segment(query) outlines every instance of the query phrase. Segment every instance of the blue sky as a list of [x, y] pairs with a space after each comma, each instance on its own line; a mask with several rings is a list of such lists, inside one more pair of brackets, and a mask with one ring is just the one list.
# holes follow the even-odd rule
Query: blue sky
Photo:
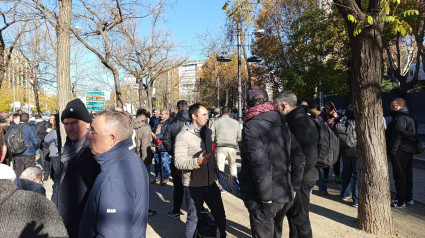
[[190, 59], [192, 60], [205, 58], [206, 56], [202, 54], [202, 47], [197, 36], [203, 34], [208, 31], [214, 35], [219, 34], [226, 21], [226, 17], [225, 13], [222, 9], [222, 7], [226, 1], [224, 0], [175, 0], [175, 3], [170, 10], [168, 8], [164, 17], [166, 22], [165, 25], [173, 34], [173, 41], [177, 44], [185, 46], [182, 51], [190, 49], [191, 51]]

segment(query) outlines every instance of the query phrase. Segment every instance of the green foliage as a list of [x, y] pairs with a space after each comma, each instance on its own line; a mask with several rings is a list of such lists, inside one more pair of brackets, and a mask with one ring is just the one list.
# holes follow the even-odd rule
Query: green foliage
[[399, 85], [394, 83], [390, 80], [382, 80], [381, 87], [381, 91], [385, 93], [388, 92], [389, 92], [393, 89], [393, 85], [395, 85], [397, 88], [398, 86]]
[[348, 91], [348, 83], [349, 77], [347, 72], [349, 59], [348, 44], [348, 38], [346, 34], [342, 19], [337, 15], [332, 13], [328, 14], [325, 10], [313, 8], [304, 12], [303, 15], [298, 17], [291, 26], [292, 33], [289, 39], [289, 51], [292, 55], [292, 63], [290, 68], [285, 68], [282, 72], [283, 81], [286, 87], [294, 91], [301, 98], [308, 99], [312, 99], [316, 96], [318, 91], [322, 91], [326, 94], [336, 94], [345, 95]]

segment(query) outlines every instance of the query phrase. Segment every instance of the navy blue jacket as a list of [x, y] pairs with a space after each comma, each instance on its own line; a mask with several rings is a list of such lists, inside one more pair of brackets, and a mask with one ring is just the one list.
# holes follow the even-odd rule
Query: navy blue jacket
[[19, 190], [23, 190], [30, 191], [37, 193], [46, 197], [46, 191], [42, 184], [37, 183], [26, 179], [17, 179], [13, 182], [17, 186]]
[[108, 151], [96, 156], [95, 159], [100, 164], [101, 172], [98, 176], [88, 198], [81, 220], [79, 230], [79, 237], [146, 237], [146, 233], [149, 201], [148, 176], [146, 169], [142, 161], [131, 148], [133, 143], [131, 138], [120, 142]]

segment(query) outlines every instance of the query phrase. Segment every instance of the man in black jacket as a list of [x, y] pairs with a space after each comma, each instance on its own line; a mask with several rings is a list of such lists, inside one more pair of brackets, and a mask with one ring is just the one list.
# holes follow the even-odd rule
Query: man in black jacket
[[412, 197], [413, 178], [412, 165], [413, 153], [416, 153], [416, 141], [417, 123], [410, 115], [407, 106], [406, 100], [402, 98], [397, 98], [392, 101], [390, 108], [393, 118], [391, 122], [390, 122], [386, 131], [387, 149], [393, 168], [393, 177], [395, 181], [396, 191], [396, 199], [391, 202], [391, 207], [401, 208], [406, 207], [405, 203], [412, 205], [414, 204]]
[[312, 231], [309, 218], [309, 214], [310, 192], [314, 185], [317, 178], [317, 169], [315, 168], [318, 158], [317, 146], [319, 138], [319, 134], [315, 124], [311, 118], [306, 113], [303, 107], [297, 107], [297, 97], [292, 91], [285, 91], [280, 93], [275, 97], [274, 102], [275, 107], [285, 115], [288, 126], [296, 138], [305, 156], [305, 164], [300, 189], [296, 191], [296, 195], [292, 207], [288, 210], [287, 215], [290, 231], [289, 233], [290, 237], [301, 237], [305, 238], [312, 237]]
[[163, 136], [163, 145], [164, 147], [172, 157], [171, 160], [170, 168], [174, 186], [173, 195], [173, 199], [174, 203], [173, 206], [173, 210], [168, 213], [168, 217], [179, 220], [180, 218], [180, 211], [183, 199], [184, 191], [183, 192], [182, 176], [181, 171], [177, 170], [174, 163], [174, 149], [177, 135], [181, 130], [186, 122], [191, 120], [188, 111], [189, 107], [187, 101], [183, 100], [177, 101], [177, 114], [175, 118], [169, 122], [169, 124], [166, 129]]
[[89, 195], [100, 169], [99, 165], [94, 158], [89, 147], [89, 142], [86, 138], [92, 119], [83, 102], [79, 98], [69, 102], [61, 115], [61, 120], [63, 124], [67, 135], [66, 142], [60, 155], [60, 168], [58, 172], [58, 177], [54, 180], [52, 200], [56, 205], [63, 220], [70, 237], [78, 237], [78, 233], [81, 217]]
[[239, 176], [241, 196], [249, 212], [250, 216], [251, 231], [253, 237], [282, 237], [282, 231], [283, 219], [295, 196], [295, 191], [299, 190], [303, 173], [305, 160], [304, 155], [295, 137], [291, 132], [285, 121], [285, 116], [274, 108], [273, 104], [269, 102], [267, 92], [262, 88], [251, 88], [248, 97], [249, 110], [244, 119], [245, 123], [243, 128], [241, 152], [242, 162], [241, 170]]

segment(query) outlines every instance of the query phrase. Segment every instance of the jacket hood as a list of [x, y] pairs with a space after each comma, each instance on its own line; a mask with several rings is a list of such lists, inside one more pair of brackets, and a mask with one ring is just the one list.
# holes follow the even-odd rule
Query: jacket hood
[[0, 205], [4, 203], [6, 201], [17, 191], [17, 187], [14, 185], [12, 181], [5, 179], [0, 179]]
[[255, 121], [259, 120], [261, 121], [265, 121], [273, 125], [274, 126], [281, 126], [286, 123], [286, 119], [284, 115], [281, 112], [277, 111], [269, 111], [257, 115], [252, 118], [251, 121]]
[[136, 118], [133, 123], [133, 127], [134, 129], [138, 129], [144, 126], [149, 126], [146, 122]]
[[392, 111], [391, 110], [390, 115], [394, 117], [395, 116], [398, 114], [410, 115], [410, 113], [407, 107], [404, 107], [399, 110], [397, 111]]
[[189, 111], [187, 110], [181, 110], [183, 111], [179, 111], [176, 116], [175, 119], [175, 120], [184, 121], [182, 122], [189, 121], [190, 121]]

